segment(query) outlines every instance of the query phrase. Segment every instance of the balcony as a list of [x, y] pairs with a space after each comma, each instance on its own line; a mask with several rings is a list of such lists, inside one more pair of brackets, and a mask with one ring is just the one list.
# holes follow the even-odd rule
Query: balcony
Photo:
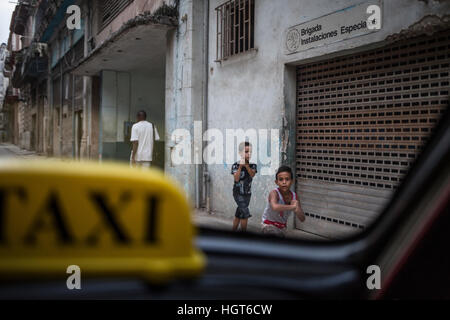
[[164, 61], [166, 53], [167, 32], [176, 28], [177, 24], [176, 17], [172, 10], [169, 15], [165, 11], [157, 10], [154, 14], [147, 12], [138, 15], [124, 23], [119, 29], [108, 37], [93, 50], [72, 69], [72, 73], [76, 75], [83, 75], [88, 76], [97, 75], [103, 70], [111, 70], [127, 72], [134, 70], [145, 69], [149, 72], [159, 72], [165, 65]]
[[3, 73], [5, 77], [10, 78], [14, 69], [15, 60], [15, 56], [16, 52], [11, 52], [13, 53], [9, 53], [5, 60], [4, 68]]
[[32, 43], [31, 46], [24, 49], [16, 54], [16, 59], [15, 68], [12, 79], [12, 83], [14, 87], [21, 87], [25, 83], [33, 80], [34, 79], [47, 72], [48, 68], [48, 63], [47, 44], [43, 43]]
[[13, 13], [11, 21], [10, 30], [16, 34], [23, 36], [25, 36], [27, 29], [27, 24], [29, 17], [32, 12], [33, 8], [35, 5], [34, 1], [19, 1]]
[[13, 89], [11, 85], [9, 85], [5, 95], [5, 101], [4, 108], [8, 106], [8, 104], [14, 103], [15, 102], [19, 100], [19, 90], [14, 88]]

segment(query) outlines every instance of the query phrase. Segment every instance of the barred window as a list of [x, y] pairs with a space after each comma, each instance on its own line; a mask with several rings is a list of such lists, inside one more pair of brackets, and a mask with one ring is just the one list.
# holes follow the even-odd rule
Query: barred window
[[245, 52], [254, 48], [254, 0], [229, 0], [215, 9], [217, 17], [216, 61], [226, 60], [230, 56]]

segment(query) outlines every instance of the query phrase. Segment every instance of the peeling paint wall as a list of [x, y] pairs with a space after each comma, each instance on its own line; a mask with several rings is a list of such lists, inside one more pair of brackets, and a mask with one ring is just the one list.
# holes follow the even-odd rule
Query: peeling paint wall
[[178, 181], [194, 204], [196, 173], [195, 164], [174, 166], [171, 162], [171, 155], [176, 142], [171, 139], [171, 135], [174, 130], [182, 128], [190, 131], [192, 138], [194, 133], [194, 121], [200, 121], [202, 116], [201, 109], [204, 102], [202, 93], [204, 84], [202, 80], [205, 66], [203, 59], [203, 10], [204, 2], [200, 0], [181, 0], [179, 4], [179, 25], [177, 30], [169, 32], [167, 38], [166, 71], [166, 116], [166, 143], [165, 155], [166, 162], [165, 169], [166, 173], [172, 176]]
[[[123, 24], [140, 14], [147, 11], [153, 13], [164, 4], [173, 5], [174, 1], [172, 0], [134, 0], [131, 4], [126, 7], [116, 18], [102, 30], [100, 30], [99, 21], [95, 21], [93, 27], [96, 31], [95, 42], [98, 47], [115, 32], [121, 28]], [[96, 3], [98, 4], [94, 4], [93, 9], [94, 15], [99, 16], [99, 6], [100, 2]]]

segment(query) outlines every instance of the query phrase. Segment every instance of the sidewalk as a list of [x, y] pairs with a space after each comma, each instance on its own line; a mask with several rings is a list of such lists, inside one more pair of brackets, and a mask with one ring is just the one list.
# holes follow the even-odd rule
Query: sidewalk
[[13, 144], [9, 143], [0, 143], [0, 155], [3, 159], [3, 157], [22, 158], [26, 159], [35, 158], [46, 158], [46, 156], [37, 154], [35, 151], [31, 151], [23, 149]]
[[[210, 214], [203, 210], [196, 209], [194, 213], [193, 220], [195, 225], [199, 227], [204, 227], [214, 229], [227, 230], [231, 230], [233, 217], [231, 214], [229, 219], [215, 214], [214, 213]], [[310, 233], [295, 229], [292, 229], [287, 231], [287, 237], [290, 238], [317, 241], [327, 241], [328, 239], [315, 234]], [[260, 228], [258, 224], [250, 224], [249, 222], [247, 230], [253, 233], [261, 233]]]

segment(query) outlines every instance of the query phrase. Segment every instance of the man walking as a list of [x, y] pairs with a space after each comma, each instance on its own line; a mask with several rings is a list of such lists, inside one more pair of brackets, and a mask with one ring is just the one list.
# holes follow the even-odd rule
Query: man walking
[[131, 135], [132, 148], [131, 159], [131, 163], [133, 167], [145, 167], [147, 168], [151, 166], [154, 140], [159, 140], [160, 138], [156, 129], [151, 122], [146, 121], [146, 112], [142, 110], [137, 113], [137, 122], [132, 126]]

